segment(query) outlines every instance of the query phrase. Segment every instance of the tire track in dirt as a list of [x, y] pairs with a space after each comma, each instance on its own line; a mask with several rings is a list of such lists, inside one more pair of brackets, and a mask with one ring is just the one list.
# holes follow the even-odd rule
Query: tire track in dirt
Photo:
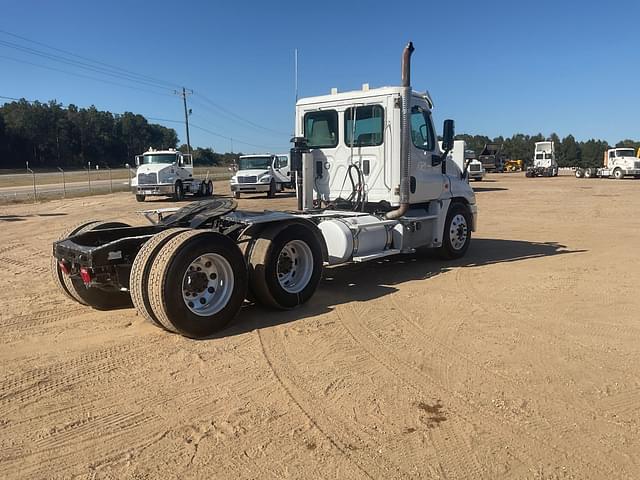
[[[278, 334], [272, 329], [256, 330], [265, 360], [275, 378], [287, 395], [309, 421], [335, 449], [363, 475], [367, 478], [389, 478], [389, 471], [399, 471], [398, 467], [390, 464], [382, 457], [372, 458], [362, 450], [356, 450], [354, 445], [363, 443], [359, 437], [348, 427], [344, 425], [343, 421], [334, 419], [328, 414], [323, 406], [323, 401], [302, 388], [300, 379], [296, 379], [291, 371], [286, 369], [289, 362], [284, 352], [284, 348], [278, 338]], [[362, 458], [356, 458], [356, 451], [361, 452], [367, 456], [367, 465], [365, 466]], [[379, 471], [375, 463], [385, 463], [386, 471]], [[370, 471], [372, 467], [377, 471]]]
[[[351, 306], [338, 306], [335, 310], [342, 326], [354, 343], [362, 349], [386, 370], [414, 390], [420, 399], [428, 396], [443, 397], [440, 393], [449, 393], [436, 382], [431, 385], [427, 384], [422, 373], [419, 378], [407, 378], [407, 372], [416, 369], [398, 358], [371, 333], [365, 334], [369, 330], [358, 318], [375, 318], [375, 314], [369, 309], [357, 309]], [[469, 412], [465, 416], [449, 417], [446, 422], [440, 423], [436, 429], [442, 429], [442, 435], [430, 435], [433, 447], [438, 451], [446, 453], [439, 456], [439, 461], [444, 462], [446, 467], [445, 478], [451, 476], [455, 478], [485, 478], [488, 473], [472, 450], [470, 442], [467, 438], [463, 439], [459, 438], [459, 431], [469, 430], [468, 426], [473, 426], [472, 422], [467, 419], [473, 416]], [[446, 438], [446, 445], [438, 444], [438, 439]], [[485, 425], [487, 432], [493, 431], [491, 427]], [[382, 352], [388, 352], [383, 357]]]
[[27, 329], [38, 327], [63, 320], [68, 320], [70, 316], [79, 313], [86, 312], [87, 308], [78, 307], [66, 308], [62, 314], [60, 308], [56, 309], [37, 311], [30, 314], [23, 314], [0, 320], [0, 333], [10, 333]]
[[95, 380], [96, 376], [119, 369], [145, 363], [145, 350], [149, 348], [150, 344], [157, 343], [157, 339], [137, 339], [128, 343], [93, 351], [79, 356], [69, 361], [51, 365], [44, 368], [39, 368], [19, 374], [0, 383], [0, 414], [5, 415], [10, 412], [40, 401], [55, 392], [88, 380]]
[[[521, 320], [517, 324], [517, 331], [522, 334], [519, 338], [520, 342], [529, 344], [531, 348], [539, 351], [538, 362], [544, 365], [544, 370], [550, 372], [556, 371], [557, 365], [551, 361], [555, 350], [551, 349], [549, 342], [534, 341], [540, 337], [549, 337], [553, 339], [555, 345], [562, 345], [565, 352], [578, 349], [583, 352], [580, 360], [582, 365], [590, 365], [590, 369], [581, 369], [580, 381], [588, 381], [592, 388], [599, 388], [601, 381], [601, 377], [595, 373], [602, 368], [602, 364], [592, 360], [593, 353], [602, 354], [602, 350], [579, 342], [575, 338], [570, 341], [565, 338], [555, 334], [550, 331], [538, 322], [531, 322], [531, 316], [518, 311], [510, 310], [498, 302], [493, 302], [494, 308], [511, 318], [515, 317]], [[464, 292], [469, 304], [478, 304], [475, 298], [483, 298], [474, 283], [469, 278], [469, 273], [464, 275], [461, 268], [456, 273], [456, 284], [461, 288], [457, 289]], [[603, 330], [609, 330], [615, 328], [609, 324], [602, 324], [598, 329], [589, 324], [589, 335], [598, 336], [603, 336]], [[626, 377], [638, 380], [639, 376], [610, 364], [607, 369], [621, 373]], [[584, 408], [591, 408], [592, 406], [579, 397], [575, 399], [583, 404]], [[638, 333], [633, 330], [623, 328], [626, 334]], [[485, 308], [485, 313], [489, 313]]]
[[[377, 336], [361, 319], [365, 318], [369, 321], [379, 316], [380, 309], [373, 309], [368, 306], [360, 306], [361, 311], [348, 316], [358, 326], [357, 331], [368, 332], [369, 341], [373, 340], [373, 345], [378, 345], [406, 369], [428, 377], [434, 383], [478, 411], [486, 412], [506, 428], [519, 430], [513, 433], [513, 442], [519, 445], [518, 436], [527, 436], [536, 442], [543, 451], [550, 448], [556, 455], [560, 453], [560, 458], [576, 458], [575, 465], [590, 465], [603, 473], [602, 468], [589, 461], [576, 451], [570, 452], [556, 446], [566, 444], [566, 438], [555, 433], [560, 429], [563, 434], [574, 431], [574, 424], [558, 427], [564, 423], [564, 417], [553, 418], [553, 423], [547, 419], [532, 417], [530, 413], [526, 418], [527, 429], [516, 425], [513, 421], [506, 422], [507, 418], [496, 414], [490, 405], [481, 405], [478, 400], [462, 395], [452, 380], [453, 377], [460, 383], [460, 379], [465, 377], [477, 387], [498, 383], [503, 392], [512, 391], [511, 398], [518, 398], [521, 390], [527, 386], [516, 383], [507, 377], [475, 363], [453, 347], [441, 345], [413, 321], [407, 315], [393, 297], [390, 299], [401, 319], [412, 325], [415, 332], [421, 336], [419, 344], [424, 349], [423, 340], [427, 340], [430, 354], [439, 360], [435, 368], [430, 364], [428, 370], [402, 359], [383, 342]], [[592, 446], [598, 444], [598, 440], [594, 438], [589, 441], [584, 441], [584, 432], [580, 432], [575, 439], [583, 451], [592, 452], [590, 458], [598, 458], [613, 473], [616, 469], [609, 459], [603, 459], [601, 453]], [[515, 415], [512, 410], [505, 410], [498, 399], [494, 406], [502, 409], [511, 415]], [[547, 411], [554, 412], [558, 405], [552, 404]], [[550, 436], [554, 437], [554, 446], [545, 439]], [[405, 345], [407, 351], [415, 351], [416, 347]], [[531, 433], [531, 427], [535, 428], [540, 433]], [[419, 385], [417, 377], [412, 379], [413, 383]], [[576, 410], [573, 406], [566, 404], [567, 409]], [[532, 399], [536, 396], [532, 391]], [[517, 420], [514, 416], [509, 420]], [[472, 413], [466, 416], [472, 418]], [[415, 335], [411, 335], [415, 342]]]

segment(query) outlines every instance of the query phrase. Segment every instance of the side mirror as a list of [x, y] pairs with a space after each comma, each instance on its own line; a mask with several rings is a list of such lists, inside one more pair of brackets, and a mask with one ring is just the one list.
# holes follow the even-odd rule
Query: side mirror
[[444, 120], [443, 131], [443, 138], [442, 147], [445, 152], [448, 152], [452, 150], [454, 145], [454, 140], [455, 132], [454, 121], [450, 119]]
[[135, 164], [136, 166], [140, 166], [140, 156], [136, 156], [135, 159]]

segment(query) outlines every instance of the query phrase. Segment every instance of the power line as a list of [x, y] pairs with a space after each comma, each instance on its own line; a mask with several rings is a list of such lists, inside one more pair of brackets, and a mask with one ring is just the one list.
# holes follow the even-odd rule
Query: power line
[[119, 71], [158, 83], [174, 88], [179, 86], [178, 84], [155, 78], [150, 76], [137, 73], [127, 69], [83, 56], [40, 42], [28, 38], [0, 29], [0, 33], [34, 44], [42, 46], [51, 50], [57, 51], [65, 54], [74, 57], [93, 63], [107, 67], [114, 70]]
[[1, 58], [16, 62], [34, 66], [45, 69], [63, 73], [93, 80], [122, 87], [163, 96], [173, 96], [169, 93], [164, 93], [138, 87], [132, 85], [128, 85], [83, 74], [36, 63], [21, 59], [0, 55]]
[[156, 83], [137, 79], [129, 75], [115, 72], [112, 72], [101, 67], [96, 67], [86, 63], [66, 58], [58, 55], [52, 54], [2, 40], [0, 40], [0, 45], [32, 55], [36, 56], [82, 69], [123, 80], [148, 86], [159, 89], [168, 90], [167, 87], [161, 86]]
[[243, 122], [257, 128], [281, 135], [289, 136], [291, 134], [286, 133], [263, 126], [245, 118], [229, 110], [214, 102], [202, 94], [198, 92], [193, 93], [198, 96], [203, 100], [218, 110], [223, 112], [237, 121]]

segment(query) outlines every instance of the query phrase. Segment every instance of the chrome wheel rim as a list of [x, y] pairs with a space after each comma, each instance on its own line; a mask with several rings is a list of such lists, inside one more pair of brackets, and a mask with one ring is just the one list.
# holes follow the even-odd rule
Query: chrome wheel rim
[[211, 316], [222, 310], [228, 303], [233, 292], [234, 284], [234, 274], [230, 263], [221, 255], [213, 253], [204, 253], [191, 262], [183, 276], [182, 283], [182, 297], [185, 304], [192, 313], [201, 316]]
[[278, 281], [282, 289], [289, 293], [296, 294], [302, 291], [308, 284], [311, 278], [313, 271], [313, 255], [310, 248], [304, 241], [298, 240], [292, 240], [283, 247], [278, 256], [276, 270]]
[[453, 218], [450, 225], [450, 234], [449, 236], [451, 245], [454, 250], [459, 250], [463, 248], [467, 240], [468, 236], [468, 227], [467, 222], [463, 214], [456, 214]]

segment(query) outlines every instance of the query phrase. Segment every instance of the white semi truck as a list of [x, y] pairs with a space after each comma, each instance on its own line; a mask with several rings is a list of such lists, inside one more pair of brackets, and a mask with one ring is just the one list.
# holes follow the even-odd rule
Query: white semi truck
[[534, 152], [533, 165], [528, 167], [525, 173], [525, 176], [530, 177], [554, 177], [558, 175], [559, 169], [555, 154], [554, 141], [545, 141], [543, 142], [536, 142]]
[[192, 156], [174, 149], [162, 150], [156, 150], [151, 147], [148, 151], [136, 157], [136, 174], [131, 183], [132, 189], [137, 201], [143, 202], [147, 196], [171, 196], [177, 201], [182, 200], [186, 194], [202, 196], [211, 196], [213, 192], [213, 182], [208, 179], [198, 179], [193, 177], [193, 161]]
[[297, 102], [294, 146], [291, 150], [291, 166], [296, 173], [297, 211], [239, 211], [233, 199], [200, 200], [175, 211], [159, 210], [157, 223], [144, 227], [130, 227], [118, 222], [90, 222], [72, 229], [53, 245], [52, 275], [61, 292], [80, 302], [103, 310], [132, 301], [140, 314], [160, 327], [193, 338], [208, 337], [224, 327], [235, 317], [247, 297], [270, 308], [291, 309], [311, 299], [320, 282], [324, 267], [369, 261], [397, 254], [410, 254], [422, 247], [435, 249], [443, 258], [458, 259], [467, 253], [477, 221], [476, 198], [464, 174], [446, 155], [453, 149], [454, 128], [452, 119], [444, 122], [442, 151], [439, 147], [432, 117], [433, 104], [428, 94], [412, 90], [410, 82], [410, 60], [414, 46], [409, 42], [402, 54], [402, 85], [340, 93], [302, 99]]
[[575, 174], [577, 178], [592, 178], [596, 177], [622, 179], [627, 176], [632, 176], [636, 177], [640, 176], [640, 159], [635, 156], [635, 152], [633, 148], [612, 148], [604, 152], [603, 168], [577, 168]]
[[269, 154], [264, 154], [260, 155], [248, 155], [240, 156], [236, 166], [236, 170], [230, 181], [230, 188], [233, 194], [234, 198], [240, 198], [241, 193], [253, 193], [266, 192], [268, 198], [274, 197], [277, 192], [281, 192], [286, 188], [293, 188], [289, 158], [289, 154], [281, 154], [277, 155]]

